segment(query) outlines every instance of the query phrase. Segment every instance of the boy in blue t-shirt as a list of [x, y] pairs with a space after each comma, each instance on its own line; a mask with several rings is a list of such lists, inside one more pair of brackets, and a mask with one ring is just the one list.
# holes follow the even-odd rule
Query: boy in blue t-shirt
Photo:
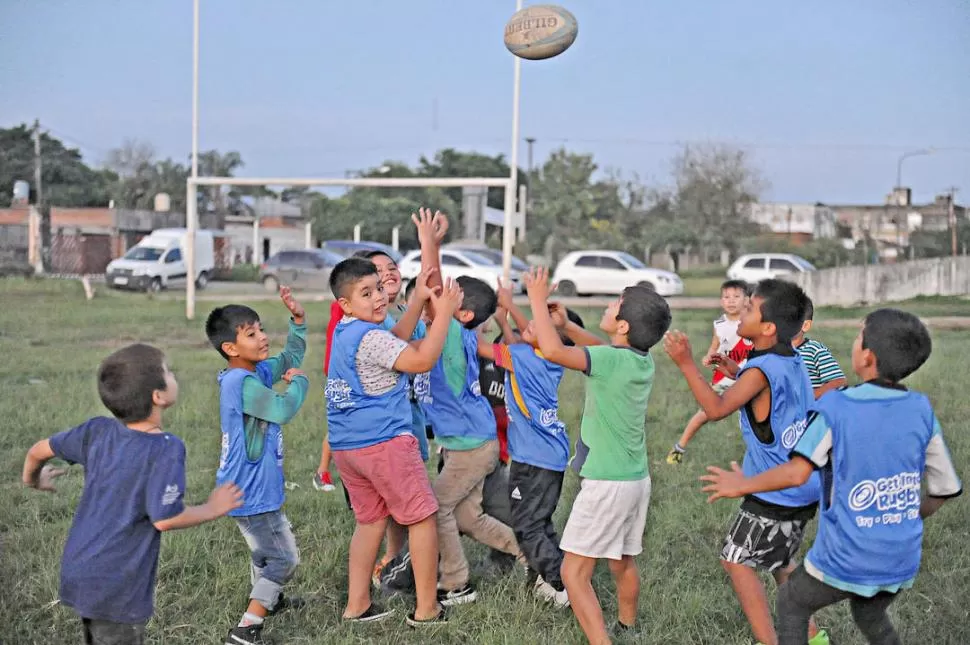
[[[229, 364], [219, 375], [222, 445], [216, 482], [235, 481], [243, 491], [246, 503], [232, 513], [251, 551], [251, 571], [252, 585], [249, 604], [238, 625], [230, 630], [225, 645], [245, 645], [265, 643], [262, 634], [264, 617], [305, 604], [298, 598], [285, 598], [281, 587], [291, 579], [299, 563], [299, 552], [290, 524], [282, 510], [285, 498], [283, 464], [284, 446], [281, 426], [292, 420], [304, 402], [310, 382], [300, 368], [304, 356], [306, 328], [304, 308], [293, 298], [289, 287], [280, 287], [280, 298], [292, 315], [285, 349], [280, 355], [269, 358], [269, 341], [256, 311], [242, 305], [229, 305], [214, 309], [207, 318], [205, 329], [209, 341]], [[289, 384], [285, 393], [277, 393], [272, 386], [281, 379]]]
[[[695, 398], [710, 420], [720, 420], [741, 409], [740, 426], [746, 448], [743, 464], [744, 474], [753, 476], [787, 461], [789, 453], [805, 430], [808, 407], [814, 402], [812, 386], [800, 356], [792, 346], [792, 339], [800, 332], [806, 313], [807, 297], [798, 285], [778, 280], [764, 280], [758, 284], [753, 295], [745, 305], [738, 328], [738, 334], [754, 343], [745, 365], [738, 373], [736, 382], [720, 395], [713, 390], [694, 362], [687, 336], [678, 331], [669, 332], [664, 339], [664, 348], [683, 373]], [[813, 475], [801, 484], [773, 492], [746, 496], [730, 528], [721, 553], [721, 563], [728, 574], [756, 640], [767, 645], [777, 642], [769, 606], [757, 569], [769, 571], [779, 585], [786, 581], [796, 566], [794, 559], [802, 540], [806, 525], [816, 512], [820, 485], [818, 475]], [[806, 634], [811, 636], [813, 645], [828, 644], [828, 635], [812, 623]]]
[[74, 609], [82, 618], [85, 643], [95, 645], [144, 644], [145, 626], [152, 614], [161, 532], [194, 526], [220, 517], [243, 504], [240, 491], [233, 483], [222, 483], [202, 506], [185, 506], [185, 446], [178, 437], [163, 431], [162, 412], [177, 402], [178, 385], [160, 349], [138, 343], [116, 351], [101, 362], [97, 375], [100, 400], [114, 417], [97, 417], [35, 444], [27, 454], [23, 470], [24, 485], [54, 493], [53, 479], [66, 471], [43, 465], [54, 457], [85, 467], [84, 488], [67, 538], [62, 559], [59, 596], [61, 603]]
[[[511, 525], [530, 570], [535, 572], [534, 593], [560, 607], [569, 607], [569, 599], [560, 573], [563, 555], [552, 519], [557, 507], [570, 451], [567, 429], [558, 416], [558, 391], [565, 368], [545, 359], [538, 348], [538, 340], [532, 323], [513, 302], [511, 289], [499, 288], [496, 318], [504, 343], [489, 343], [480, 337], [478, 353], [504, 371], [506, 408], [508, 412], [508, 448], [511, 461], [508, 487], [511, 509]], [[569, 335], [586, 334], [581, 317], [562, 306], [549, 304], [552, 317], [565, 345], [574, 345]], [[519, 339], [508, 323], [508, 314], [522, 331]]]
[[[747, 476], [733, 463], [731, 472], [710, 466], [703, 491], [711, 493], [708, 501], [776, 490], [806, 482], [817, 469], [823, 473], [822, 508], [817, 536], [802, 565], [778, 591], [778, 641], [783, 645], [803, 644], [810, 615], [825, 607], [848, 598], [855, 622], [871, 643], [900, 643], [886, 611], [900, 590], [912, 587], [920, 565], [924, 518], [933, 514], [947, 499], [960, 495], [963, 487], [956, 473], [931, 404], [925, 395], [909, 391], [900, 383], [921, 366], [932, 352], [929, 332], [916, 316], [893, 308], [870, 312], [852, 348], [852, 366], [863, 384], [830, 392], [814, 403], [806, 431], [792, 449], [790, 461], [754, 476]], [[921, 499], [921, 486], [925, 478], [927, 496]]]

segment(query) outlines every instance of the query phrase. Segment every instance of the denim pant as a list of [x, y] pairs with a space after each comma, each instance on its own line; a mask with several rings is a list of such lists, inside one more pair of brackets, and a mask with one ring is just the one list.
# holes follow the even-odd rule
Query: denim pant
[[291, 579], [300, 561], [300, 554], [289, 522], [282, 510], [235, 518], [251, 552], [251, 572], [252, 588], [249, 598], [257, 601], [268, 610], [272, 610], [279, 599], [282, 586]]

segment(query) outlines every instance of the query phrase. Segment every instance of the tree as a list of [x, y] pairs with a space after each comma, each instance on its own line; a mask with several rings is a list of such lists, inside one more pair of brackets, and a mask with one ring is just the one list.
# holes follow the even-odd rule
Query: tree
[[153, 147], [149, 143], [130, 140], [126, 140], [121, 147], [111, 150], [105, 164], [118, 176], [112, 187], [112, 197], [117, 207], [134, 209], [153, 210], [156, 195], [164, 193], [170, 196], [171, 211], [184, 213], [186, 209], [186, 184], [189, 174], [189, 168], [170, 159], [156, 161]]
[[741, 149], [723, 145], [686, 146], [673, 160], [674, 191], [672, 197], [672, 209], [675, 221], [695, 232], [701, 245], [708, 249], [719, 250], [726, 247], [735, 255], [738, 251], [738, 241], [746, 235], [756, 232], [757, 228], [743, 217], [743, 205], [755, 202], [767, 185], [756, 169], [751, 166], [746, 153]]
[[[241, 193], [231, 187], [223, 186], [205, 186], [198, 191], [200, 215], [212, 213], [215, 217], [215, 228], [220, 229], [224, 228], [226, 215], [231, 211], [237, 211], [241, 209], [238, 200]], [[237, 151], [222, 153], [214, 150], [199, 153], [198, 164], [199, 176], [232, 177], [235, 171], [244, 166], [241, 156]]]
[[[113, 174], [92, 169], [83, 162], [80, 152], [73, 148], [66, 148], [62, 142], [46, 133], [41, 133], [42, 186], [43, 198], [48, 205], [67, 207], [82, 207], [107, 206]], [[29, 181], [31, 190], [30, 197], [31, 203], [36, 201], [36, 187], [34, 183], [34, 145], [32, 129], [25, 124], [6, 129], [0, 128], [0, 201], [4, 207], [11, 202], [14, 182], [20, 180]]]

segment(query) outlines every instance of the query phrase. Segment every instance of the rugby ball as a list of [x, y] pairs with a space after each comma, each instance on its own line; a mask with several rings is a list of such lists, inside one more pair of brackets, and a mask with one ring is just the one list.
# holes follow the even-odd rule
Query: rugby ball
[[506, 24], [504, 38], [505, 45], [511, 53], [523, 59], [536, 60], [546, 59], [559, 55], [572, 45], [578, 35], [578, 25], [574, 16], [564, 8], [554, 5], [533, 5], [516, 12]]

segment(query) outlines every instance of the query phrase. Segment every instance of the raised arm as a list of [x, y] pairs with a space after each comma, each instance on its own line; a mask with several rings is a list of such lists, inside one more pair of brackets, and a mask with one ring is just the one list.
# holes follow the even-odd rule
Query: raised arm
[[401, 352], [393, 366], [395, 370], [405, 373], [418, 374], [430, 371], [434, 366], [442, 352], [454, 314], [461, 305], [463, 297], [462, 291], [454, 281], [448, 280], [447, 284], [442, 287], [440, 295], [432, 295], [429, 304], [433, 305], [439, 314], [433, 321], [427, 332], [427, 336], [422, 340], [413, 342]]
[[25, 459], [22, 476], [22, 481], [26, 486], [50, 492], [56, 492], [52, 481], [67, 471], [64, 469], [55, 469], [45, 465], [50, 460], [54, 458], [55, 454], [48, 438], [35, 443], [28, 452]]
[[533, 316], [532, 322], [539, 344], [539, 348], [545, 359], [567, 368], [585, 372], [588, 368], [588, 359], [586, 350], [581, 347], [568, 347], [564, 345], [550, 315], [548, 300], [550, 292], [550, 286], [548, 280], [548, 270], [542, 266], [530, 271], [526, 278], [527, 289]]
[[[440, 245], [445, 237], [449, 227], [448, 217], [438, 211], [432, 214], [430, 209], [421, 207], [418, 214], [412, 213], [412, 221], [417, 228], [419, 243], [421, 250], [421, 261], [422, 271], [431, 270], [428, 280], [428, 286], [433, 290], [441, 287], [443, 278], [440, 269]], [[433, 320], [436, 315], [434, 308], [434, 301], [429, 301], [427, 306], [429, 317]]]
[[428, 285], [428, 279], [433, 269], [425, 269], [415, 278], [416, 282], [415, 290], [404, 314], [395, 326], [391, 329], [391, 333], [398, 338], [405, 341], [410, 341], [419, 322], [424, 308], [431, 295], [431, 291]]
[[682, 372], [696, 400], [710, 420], [718, 420], [729, 416], [755, 398], [768, 384], [764, 374], [758, 369], [746, 370], [736, 382], [721, 397], [715, 392], [694, 362], [689, 341], [686, 335], [678, 331], [666, 333], [663, 340], [664, 349]]
[[577, 324], [569, 320], [566, 308], [561, 302], [549, 303], [549, 310], [555, 326], [564, 332], [567, 336], [575, 345], [582, 346], [595, 346], [607, 344], [604, 340]]
[[286, 308], [290, 311], [292, 318], [290, 322], [286, 345], [281, 353], [266, 360], [271, 367], [274, 383], [280, 380], [288, 370], [301, 367], [306, 349], [306, 334], [305, 309], [295, 300], [289, 287], [280, 286], [280, 298]]

